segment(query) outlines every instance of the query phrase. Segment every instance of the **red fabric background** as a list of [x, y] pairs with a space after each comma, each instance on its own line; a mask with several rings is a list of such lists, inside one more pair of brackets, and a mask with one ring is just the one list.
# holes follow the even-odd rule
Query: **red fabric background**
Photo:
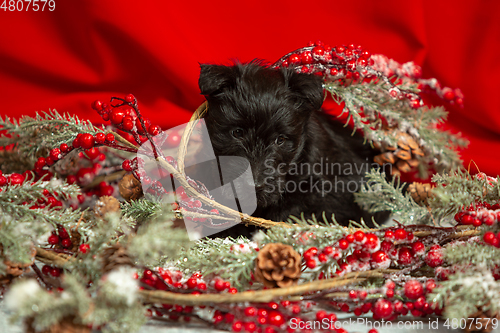
[[55, 0], [57, 8], [52, 12], [0, 12], [0, 85], [1, 115], [18, 116], [52, 108], [99, 122], [100, 118], [89, 107], [92, 101], [132, 93], [138, 98], [143, 110], [152, 120], [166, 128], [186, 122], [195, 108], [203, 101], [197, 86], [199, 63], [228, 63], [230, 59], [248, 60], [259, 58], [273, 62], [288, 52], [306, 45], [309, 40], [321, 40], [333, 46], [340, 44], [360, 44], [373, 53], [382, 53], [400, 62], [413, 61], [422, 66], [424, 77], [436, 77], [446, 86], [461, 88], [465, 96], [465, 109], [450, 108], [449, 126], [454, 130], [462, 132], [472, 143], [463, 154], [466, 166], [472, 159], [481, 170], [492, 175], [500, 174], [498, 149], [500, 145], [498, 89], [500, 38], [500, 2], [496, 1], [295, 1], [236, 1], [220, 3], [216, 1], [126, 1], [122, 0], [88, 1]]

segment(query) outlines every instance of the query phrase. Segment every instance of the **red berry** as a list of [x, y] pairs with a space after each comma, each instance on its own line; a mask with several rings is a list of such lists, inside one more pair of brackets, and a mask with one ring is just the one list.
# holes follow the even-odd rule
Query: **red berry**
[[387, 289], [386, 291], [386, 295], [389, 299], [390, 298], [394, 297], [394, 289]]
[[18, 173], [12, 173], [9, 177], [9, 183], [12, 185], [18, 185], [22, 184], [25, 180], [25, 177], [22, 175]]
[[422, 242], [418, 241], [412, 244], [412, 250], [415, 255], [423, 255], [425, 252], [425, 246]]
[[243, 327], [243, 323], [240, 321], [235, 321], [232, 326], [232, 331], [235, 332], [239, 332], [241, 331]]
[[166, 143], [168, 147], [176, 147], [179, 145], [181, 138], [182, 137], [178, 134], [173, 133], [169, 134], [166, 140]]
[[276, 311], [270, 311], [269, 314], [269, 322], [271, 325], [280, 326], [285, 322], [285, 320], [283, 316], [280, 312]]
[[394, 232], [390, 230], [387, 230], [385, 233], [384, 237], [388, 239], [393, 239], [394, 237]]
[[53, 234], [48, 237], [48, 242], [50, 245], [54, 245], [58, 244], [60, 240], [58, 236]]
[[358, 296], [356, 291], [354, 290], [350, 290], [349, 293], [349, 298], [354, 299], [358, 298], [356, 297]]
[[100, 132], [101, 133], [97, 133], [94, 137], [96, 143], [99, 144], [103, 144], [105, 141], [106, 135], [104, 133]]
[[309, 259], [311, 260], [307, 260], [306, 265], [308, 268], [313, 269], [317, 266], [317, 264], [315, 260], [313, 259]]
[[109, 143], [113, 143], [115, 141], [115, 137], [112, 133], [108, 133], [107, 135], [106, 133], [105, 140]]
[[394, 281], [390, 280], [387, 280], [385, 286], [387, 287], [385, 288], [391, 289], [395, 289], [396, 286]]
[[363, 231], [359, 230], [354, 233], [354, 237], [357, 242], [362, 242], [365, 238], [365, 233]]
[[424, 294], [424, 290], [422, 285], [419, 281], [415, 280], [410, 280], [405, 283], [404, 290], [405, 296], [409, 298], [410, 299], [416, 299], [423, 295]]
[[44, 157], [39, 157], [35, 164], [36, 169], [37, 168], [41, 168], [40, 169], [44, 167], [46, 165], [46, 161]]
[[244, 310], [245, 316], [250, 316], [248, 317], [255, 316], [257, 313], [257, 309], [254, 307], [246, 307]]
[[327, 246], [323, 249], [323, 253], [326, 255], [329, 255], [333, 253], [333, 248], [331, 246]]
[[86, 243], [82, 244], [79, 246], [79, 250], [80, 252], [85, 254], [86, 253], [88, 252], [90, 248], [89, 244], [84, 244]]
[[491, 245], [492, 243], [493, 245], [494, 240], [496, 237], [494, 233], [490, 231], [489, 231], [485, 233], [483, 237], [484, 242]]
[[79, 142], [80, 146], [85, 149], [89, 149], [93, 147], [94, 145], [94, 137], [89, 133], [85, 133], [80, 137]]
[[495, 216], [491, 214], [486, 215], [488, 216], [483, 217], [483, 221], [482, 222], [489, 226], [492, 226], [494, 224], [495, 220]]
[[48, 273], [54, 277], [59, 277], [61, 273], [60, 269], [55, 267], [51, 267], [53, 268], [50, 268], [50, 272]]
[[427, 265], [433, 268], [440, 266], [444, 263], [443, 252], [442, 254], [442, 249], [440, 248], [433, 250], [431, 247], [431, 249], [427, 254], [425, 258], [425, 263], [426, 261]]
[[318, 260], [323, 263], [327, 261], [328, 259], [326, 255], [327, 254], [321, 253], [319, 254], [318, 255]]
[[347, 240], [343, 239], [342, 239], [340, 240], [339, 241], [339, 248], [343, 250], [346, 250], [349, 246], [349, 244]]
[[388, 256], [384, 251], [380, 250], [372, 254], [372, 259], [378, 268], [388, 268], [390, 265], [390, 260]]
[[187, 287], [190, 289], [194, 289], [197, 285], [197, 279], [195, 278], [190, 278], [186, 283]]
[[92, 108], [97, 111], [101, 111], [103, 107], [103, 103], [99, 100], [95, 100], [97, 101], [94, 101], [91, 105]]
[[482, 221], [480, 219], [477, 218], [473, 219], [472, 224], [472, 225], [476, 227], [480, 227], [482, 225]]
[[394, 234], [395, 234], [395, 238], [398, 240], [402, 240], [406, 238], [407, 234], [407, 232], [403, 229], [397, 229]]
[[422, 102], [418, 99], [414, 99], [410, 101], [410, 105], [412, 108], [416, 108], [420, 107], [421, 103]]
[[462, 217], [462, 224], [467, 225], [472, 224], [474, 219], [471, 215], [467, 214]]
[[42, 273], [46, 275], [50, 274], [51, 268], [49, 265], [44, 265], [42, 268]]
[[6, 185], [8, 181], [6, 177], [4, 176], [0, 176], [0, 186], [4, 186]]
[[220, 280], [216, 280], [214, 284], [214, 288], [218, 291], [223, 291], [225, 288], [225, 283], [224, 281], [219, 279]]
[[350, 235], [347, 235], [345, 239], [350, 243], [353, 243], [355, 239], [354, 235], [352, 234], [348, 234]]
[[382, 319], [386, 319], [390, 317], [393, 313], [393, 305], [390, 301], [383, 299], [379, 299], [375, 304], [372, 310], [372, 311], [378, 318]]
[[310, 247], [303, 255], [304, 259], [308, 260], [314, 257], [318, 254], [318, 249], [315, 247]]
[[312, 49], [312, 54], [315, 58], [317, 57], [321, 57], [323, 56], [325, 52], [324, 48], [320, 46], [317, 46]]
[[61, 242], [61, 243], [63, 247], [67, 248], [71, 247], [72, 243], [70, 239], [68, 238], [64, 239]]
[[114, 109], [111, 114], [110, 117], [111, 123], [118, 125], [122, 123], [124, 116], [125, 118], [125, 113], [123, 110], [119, 109]]
[[370, 333], [377, 333], [379, 332], [375, 329], [371, 329], [367, 332]]
[[413, 260], [413, 256], [410, 249], [406, 247], [403, 247], [399, 249], [398, 256], [398, 262], [399, 264], [404, 266], [409, 265], [411, 264]]
[[130, 161], [131, 160], [124, 160], [122, 163], [122, 169], [129, 172], [132, 171], [132, 167]]
[[313, 60], [312, 55], [310, 51], [306, 51], [301, 54], [301, 58], [302, 64], [309, 64], [313, 62]]
[[100, 152], [98, 148], [94, 147], [90, 149], [87, 149], [85, 152], [85, 153], [88, 159], [92, 161], [100, 155]]
[[49, 154], [53, 161], [55, 161], [59, 160], [61, 154], [61, 150], [58, 148], [55, 148], [51, 149], [51, 150]]
[[293, 54], [288, 57], [288, 64], [291, 66], [295, 66], [301, 64], [301, 60], [300, 56], [296, 54]]
[[229, 288], [228, 291], [230, 294], [236, 294], [238, 292], [236, 288]]
[[148, 131], [150, 135], [154, 136], [158, 135], [161, 131], [161, 130], [160, 126], [156, 125], [151, 125], [148, 129]]
[[127, 94], [124, 99], [126, 99], [124, 100], [128, 103], [133, 103], [135, 99], [135, 96], [132, 94]]
[[62, 228], [59, 230], [59, 234], [60, 238], [64, 239], [68, 239], [69, 237], [69, 235], [66, 229], [64, 228]]
[[327, 317], [327, 312], [323, 310], [318, 310], [320, 311], [317, 311], [315, 316], [318, 321], [322, 321], [323, 319]]
[[254, 332], [257, 328], [256, 324], [253, 322], [247, 322], [243, 325], [245, 326], [245, 331], [246, 331], [250, 333]]
[[372, 233], [368, 233], [367, 235], [366, 233], [366, 241], [364, 245], [365, 248], [370, 252], [374, 252], [377, 250], [378, 250], [380, 243], [379, 239], [376, 235]]

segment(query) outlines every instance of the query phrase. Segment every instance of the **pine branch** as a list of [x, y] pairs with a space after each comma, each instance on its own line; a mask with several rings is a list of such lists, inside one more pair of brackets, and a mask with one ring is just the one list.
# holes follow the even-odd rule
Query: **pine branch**
[[139, 224], [144, 221], [151, 219], [162, 211], [161, 202], [157, 200], [155, 196], [150, 195], [146, 194], [146, 197], [140, 199], [122, 203], [121, 208], [124, 215], [132, 218], [138, 222]]
[[8, 116], [4, 119], [0, 116], [0, 127], [8, 133], [10, 137], [4, 136], [0, 137], [0, 146], [5, 146], [14, 144], [20, 155], [24, 158], [28, 160], [33, 164], [37, 157], [46, 155], [51, 148], [58, 147], [64, 143], [70, 145], [75, 137], [80, 133], [88, 133], [95, 134], [100, 130], [89, 121], [82, 121], [76, 116], [72, 116], [68, 114], [59, 114], [55, 109], [41, 114], [37, 113], [35, 117], [24, 116], [18, 120], [11, 120]]
[[461, 242], [460, 244], [445, 246], [444, 257], [446, 263], [452, 265], [456, 264], [461, 265], [466, 265], [472, 263], [476, 265], [483, 265], [489, 268], [493, 268], [500, 264], [500, 249], [490, 245], [473, 242], [474, 243], [465, 243]]
[[486, 177], [479, 177], [470, 175], [467, 171], [457, 170], [445, 175], [436, 174], [432, 180], [438, 185], [433, 190], [434, 197], [428, 201], [433, 213], [437, 217], [448, 216], [452, 216], [461, 210], [477, 202], [486, 202], [494, 204], [500, 201], [500, 186], [499, 179], [490, 180]]
[[[368, 83], [355, 83], [345, 86], [335, 81], [326, 84], [325, 89], [330, 92], [337, 103], [345, 102], [342, 114], [347, 114], [346, 124], [352, 121], [355, 130], [362, 130], [367, 141], [371, 143], [375, 142], [395, 146], [397, 141], [396, 132], [387, 130], [387, 128], [397, 127], [400, 131], [410, 133], [426, 153], [424, 157], [418, 157], [420, 164], [420, 176], [425, 179], [429, 165], [433, 164], [438, 172], [453, 170], [463, 165], [459, 155], [455, 150], [456, 147], [463, 147], [467, 145], [468, 141], [448, 131], [438, 130], [437, 125], [443, 122], [448, 113], [441, 107], [429, 108], [425, 106], [414, 109], [406, 101], [391, 97], [390, 92], [392, 86], [382, 79]], [[398, 87], [402, 90], [414, 93], [419, 92], [415, 84], [402, 83]]]
[[355, 201], [364, 209], [371, 213], [386, 211], [390, 211], [397, 215], [403, 224], [427, 223], [432, 219], [427, 208], [417, 205], [408, 193], [402, 193], [406, 183], [401, 184], [398, 177], [394, 177], [391, 182], [388, 182], [385, 175], [381, 170], [373, 169], [365, 175], [368, 180], [361, 189], [361, 191], [355, 194]]
[[470, 318], [474, 313], [490, 311], [497, 314], [500, 309], [500, 283], [494, 279], [490, 270], [483, 266], [478, 266], [471, 266], [463, 272], [458, 272], [449, 276], [447, 281], [441, 281], [438, 287], [434, 289], [432, 293], [427, 296], [427, 301], [438, 303], [441, 307], [444, 306], [445, 310], [444, 315], [448, 318]]

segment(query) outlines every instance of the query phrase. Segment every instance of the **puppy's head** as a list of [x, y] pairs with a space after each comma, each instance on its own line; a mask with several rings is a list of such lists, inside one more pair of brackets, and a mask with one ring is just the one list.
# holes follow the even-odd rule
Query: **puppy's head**
[[[284, 183], [289, 166], [299, 160], [304, 147], [306, 123], [312, 112], [320, 109], [323, 101], [322, 79], [317, 76], [296, 73], [288, 69], [272, 70], [254, 62], [247, 64], [238, 64], [233, 66], [201, 65], [199, 85], [202, 94], [206, 96], [208, 103], [208, 110], [205, 120], [216, 156], [242, 156], [250, 162], [259, 206], [264, 207], [277, 202], [284, 189]], [[238, 165], [233, 169], [238, 171]]]

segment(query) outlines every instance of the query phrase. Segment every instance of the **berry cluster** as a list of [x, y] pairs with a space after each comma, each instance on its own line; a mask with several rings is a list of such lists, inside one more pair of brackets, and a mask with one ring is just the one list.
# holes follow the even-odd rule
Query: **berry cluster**
[[[335, 301], [330, 304], [340, 310], [346, 312], [353, 312], [357, 317], [372, 311], [374, 320], [394, 320], [400, 315], [406, 316], [410, 311], [413, 316], [425, 316], [433, 313], [439, 314], [443, 311], [437, 305], [428, 303], [425, 298], [426, 294], [431, 292], [437, 286], [434, 280], [428, 279], [423, 283], [417, 280], [412, 279], [398, 285], [391, 280], [387, 280], [384, 286], [380, 288], [350, 290], [348, 294], [348, 299], [342, 302]], [[384, 297], [380, 298], [381, 293]]]
[[406, 82], [416, 83], [421, 91], [433, 91], [441, 98], [450, 103], [463, 107], [463, 95], [459, 89], [453, 89], [446, 87], [442, 87], [436, 79], [421, 79], [422, 71], [420, 67], [411, 62], [401, 64], [382, 55], [373, 55], [367, 50], [353, 44], [333, 47], [318, 41], [314, 43], [310, 42], [308, 46], [297, 50], [286, 55], [273, 64], [272, 68], [286, 67], [293, 68], [298, 72], [323, 76], [327, 82], [337, 81], [341, 84], [347, 85], [360, 80], [368, 82], [375, 78], [382, 79], [392, 87], [389, 92], [392, 98], [407, 99], [412, 108], [418, 108], [424, 104], [418, 94], [401, 88], [401, 83]]
[[487, 244], [500, 248], [500, 232], [496, 233], [498, 234], [496, 236], [495, 233], [491, 231], [488, 231], [484, 233], [483, 237], [483, 241]]
[[[113, 97], [110, 104], [104, 103], [98, 100], [93, 102], [92, 107], [101, 116], [104, 121], [110, 121], [112, 125], [124, 133], [129, 135], [124, 135], [129, 141], [141, 144], [148, 140], [147, 135], [155, 136], [161, 133], [162, 131], [161, 127], [151, 123], [150, 119], [141, 116], [135, 96], [131, 94], [127, 94], [124, 98], [119, 98]], [[116, 104], [112, 102], [116, 100], [120, 102]], [[126, 137], [130, 135], [133, 137]]]
[[331, 47], [318, 40], [316, 43], [311, 43], [306, 47], [295, 51], [283, 57], [271, 66], [274, 68], [281, 67], [290, 67], [301, 73], [305, 73], [324, 76], [326, 80], [331, 81], [338, 80], [345, 83], [357, 80], [368, 75], [367, 66], [373, 65], [373, 60], [370, 59], [371, 55], [369, 51], [363, 50], [361, 46], [356, 46], [352, 44], [348, 46], [343, 46]]
[[[401, 267], [405, 267], [410, 266], [416, 263], [418, 258], [423, 256], [426, 263], [431, 267], [436, 267], [443, 264], [443, 257], [440, 245], [434, 245], [428, 248], [429, 251], [426, 254], [426, 247], [423, 242], [419, 240], [415, 240], [413, 233], [402, 228], [392, 228], [374, 233], [366, 233], [359, 230], [340, 239], [336, 243], [319, 250], [315, 247], [308, 248], [303, 254], [305, 266], [310, 269], [315, 269], [318, 264], [330, 265], [332, 259], [337, 261], [338, 271], [335, 273], [340, 276], [353, 271], [364, 271], [379, 268], [389, 268], [391, 265]], [[320, 278], [325, 278], [321, 273]]]
[[488, 226], [492, 226], [500, 221], [500, 204], [491, 205], [485, 202], [480, 202], [473, 205], [471, 205], [464, 210], [459, 212], [455, 215], [455, 219], [459, 224], [468, 225], [472, 225], [478, 227], [484, 224]]

